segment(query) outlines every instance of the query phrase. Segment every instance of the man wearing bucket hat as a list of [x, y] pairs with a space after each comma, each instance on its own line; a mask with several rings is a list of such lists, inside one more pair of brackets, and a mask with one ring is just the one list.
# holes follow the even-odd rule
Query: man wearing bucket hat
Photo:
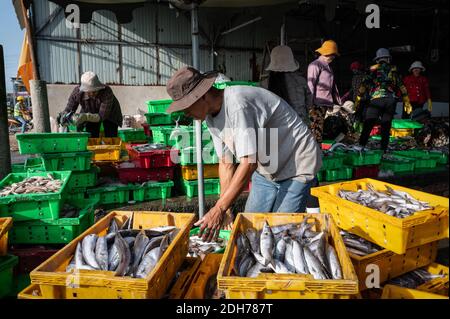
[[328, 40], [322, 43], [322, 46], [315, 51], [321, 55], [308, 66], [307, 75], [308, 86], [311, 93], [312, 94], [311, 105], [309, 112], [311, 130], [316, 138], [317, 142], [322, 143], [322, 138], [324, 121], [327, 110], [332, 108], [336, 104], [340, 105], [342, 104], [334, 77], [333, 71], [330, 65], [339, 54], [336, 42], [332, 40]]
[[118, 133], [118, 127], [122, 125], [122, 114], [120, 104], [109, 86], [102, 84], [94, 72], [88, 71], [81, 76], [81, 84], [75, 87], [70, 96], [66, 108], [57, 118], [64, 118], [64, 115], [70, 112], [75, 112], [80, 104], [81, 106], [81, 112], [75, 122], [78, 131], [85, 127], [87, 132], [91, 133], [91, 138], [99, 137], [101, 123], [103, 123], [105, 137], [117, 137]]
[[397, 67], [391, 64], [391, 56], [389, 50], [384, 48], [377, 49], [375, 60], [376, 64], [370, 67], [369, 73], [363, 81], [359, 89], [355, 102], [356, 108], [358, 108], [362, 98], [368, 91], [370, 101], [365, 112], [363, 127], [359, 142], [363, 147], [367, 144], [371, 130], [378, 120], [381, 120], [381, 149], [386, 152], [388, 147], [392, 121], [395, 111], [397, 102], [396, 95], [399, 90], [402, 96], [404, 109], [410, 115], [412, 108], [408, 96], [407, 91], [397, 71]]
[[[410, 75], [406, 76], [403, 81], [408, 93], [409, 98], [412, 106], [413, 112], [417, 109], [423, 109], [424, 104], [428, 101], [428, 111], [431, 112], [432, 108], [431, 96], [429, 88], [429, 82], [427, 77], [420, 74], [425, 71], [425, 67], [423, 65], [421, 61], [416, 61], [411, 64], [409, 69]], [[404, 111], [403, 113], [402, 118], [407, 118], [409, 117]]]
[[[203, 74], [191, 67], [184, 67], [177, 71], [168, 82], [166, 88], [173, 101], [166, 112], [170, 113], [183, 110], [187, 116], [200, 120], [205, 120], [213, 139], [214, 147], [219, 158], [219, 171], [221, 195], [215, 206], [195, 225], [201, 225], [201, 234], [206, 241], [216, 238], [224, 221], [225, 214], [252, 177], [252, 185], [245, 212], [304, 212], [311, 185], [321, 165], [321, 156], [319, 147], [307, 126], [290, 106], [282, 98], [263, 88], [248, 86], [229, 86], [222, 90], [212, 87], [218, 73], [212, 72]], [[236, 158], [240, 164], [234, 164]]]
[[266, 70], [270, 72], [268, 83], [268, 90], [276, 94], [287, 102], [297, 113], [305, 123], [309, 123], [308, 113], [307, 108], [310, 104], [311, 95], [308, 88], [306, 80], [299, 72], [299, 63], [295, 60], [291, 49], [287, 46], [282, 45], [273, 48], [270, 58], [270, 63]]

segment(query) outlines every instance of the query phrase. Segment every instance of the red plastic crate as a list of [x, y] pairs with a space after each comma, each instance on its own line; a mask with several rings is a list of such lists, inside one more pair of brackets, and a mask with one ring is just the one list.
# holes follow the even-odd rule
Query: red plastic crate
[[376, 178], [378, 177], [379, 169], [379, 165], [369, 165], [365, 166], [362, 166], [354, 167], [353, 174], [353, 179], [370, 178]]
[[131, 158], [136, 167], [141, 168], [153, 168], [168, 167], [172, 167], [176, 165], [171, 159], [171, 153], [174, 158], [178, 158], [178, 150], [169, 148], [162, 150], [154, 150], [147, 152], [139, 152], [132, 148], [129, 152]]
[[125, 143], [125, 147], [128, 152], [130, 152], [130, 151], [132, 148], [134, 146], [146, 144], [147, 143]]
[[370, 136], [379, 135], [381, 135], [381, 126], [379, 125], [376, 126], [375, 125], [371, 131]]
[[165, 181], [174, 179], [174, 173], [175, 167], [161, 167], [159, 168], [148, 169], [142, 168], [117, 168], [118, 172], [119, 178], [122, 183], [140, 183], [150, 181]]
[[151, 131], [150, 127], [148, 123], [143, 123], [141, 124], [144, 129], [144, 133], [147, 137], [151, 138], [153, 137], [152, 130]]
[[27, 246], [20, 245], [22, 246], [11, 246], [9, 252], [14, 255], [19, 257], [19, 262], [14, 271], [15, 274], [20, 274], [29, 273], [61, 249], [62, 245], [57, 247], [53, 246], [41, 246], [43, 245], [35, 246]]

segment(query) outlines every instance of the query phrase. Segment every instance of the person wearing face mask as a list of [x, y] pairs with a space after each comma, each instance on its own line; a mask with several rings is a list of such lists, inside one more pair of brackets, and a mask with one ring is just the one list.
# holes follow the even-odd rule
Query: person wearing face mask
[[81, 84], [75, 87], [70, 96], [66, 107], [64, 111], [58, 115], [58, 119], [64, 118], [64, 116], [70, 112], [75, 113], [79, 105], [81, 105], [81, 111], [75, 122], [78, 131], [82, 131], [84, 127], [91, 135], [91, 139], [99, 137], [101, 124], [103, 124], [105, 137], [117, 137], [118, 133], [118, 127], [122, 125], [122, 114], [120, 104], [109, 86], [102, 84], [94, 72], [88, 71], [81, 76]]
[[[412, 63], [409, 69], [410, 75], [406, 76], [403, 81], [408, 93], [409, 98], [411, 103], [413, 112], [418, 109], [421, 110], [426, 102], [428, 103], [428, 111], [431, 112], [432, 108], [431, 96], [429, 86], [429, 82], [427, 77], [420, 74], [425, 71], [425, 67], [423, 65], [421, 61], [416, 61]], [[404, 110], [401, 118], [409, 118], [409, 116]]]
[[342, 105], [341, 99], [336, 84], [333, 71], [330, 65], [339, 54], [336, 42], [332, 40], [326, 40], [319, 49], [315, 50], [321, 55], [317, 59], [309, 64], [307, 72], [307, 77], [308, 87], [312, 95], [309, 113], [311, 130], [315, 137], [318, 143], [322, 143], [323, 127], [324, 121], [327, 110], [331, 110], [335, 104]]

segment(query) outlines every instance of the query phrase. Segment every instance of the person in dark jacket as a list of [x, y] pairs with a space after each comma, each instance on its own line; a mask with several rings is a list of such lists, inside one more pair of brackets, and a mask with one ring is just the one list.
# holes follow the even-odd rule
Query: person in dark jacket
[[83, 74], [81, 78], [81, 85], [75, 87], [70, 96], [66, 108], [59, 117], [61, 117], [70, 112], [75, 112], [80, 104], [81, 106], [81, 111], [75, 123], [79, 131], [85, 127], [87, 132], [91, 133], [91, 138], [99, 137], [101, 124], [103, 123], [105, 137], [117, 137], [118, 133], [118, 127], [122, 127], [122, 114], [120, 104], [109, 86], [102, 84], [95, 73], [88, 71]]
[[303, 121], [304, 123], [309, 124], [309, 117], [307, 108], [310, 104], [311, 95], [307, 85], [307, 80], [299, 73], [299, 63], [295, 60], [291, 49], [287, 46], [281, 45], [272, 49], [270, 63], [266, 70], [270, 72], [268, 84], [268, 90], [274, 93], [283, 99], [293, 108]]

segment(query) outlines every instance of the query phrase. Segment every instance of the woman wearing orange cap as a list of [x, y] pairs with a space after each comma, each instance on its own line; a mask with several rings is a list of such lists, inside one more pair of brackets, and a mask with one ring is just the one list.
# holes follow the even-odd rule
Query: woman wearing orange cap
[[308, 87], [312, 95], [311, 104], [309, 113], [311, 125], [310, 126], [313, 133], [318, 143], [322, 143], [322, 138], [324, 119], [328, 108], [332, 108], [334, 104], [342, 105], [341, 101], [335, 80], [333, 71], [330, 65], [332, 63], [336, 56], [339, 56], [337, 44], [332, 40], [326, 40], [319, 49], [315, 50], [321, 55], [316, 60], [309, 64], [307, 74]]

